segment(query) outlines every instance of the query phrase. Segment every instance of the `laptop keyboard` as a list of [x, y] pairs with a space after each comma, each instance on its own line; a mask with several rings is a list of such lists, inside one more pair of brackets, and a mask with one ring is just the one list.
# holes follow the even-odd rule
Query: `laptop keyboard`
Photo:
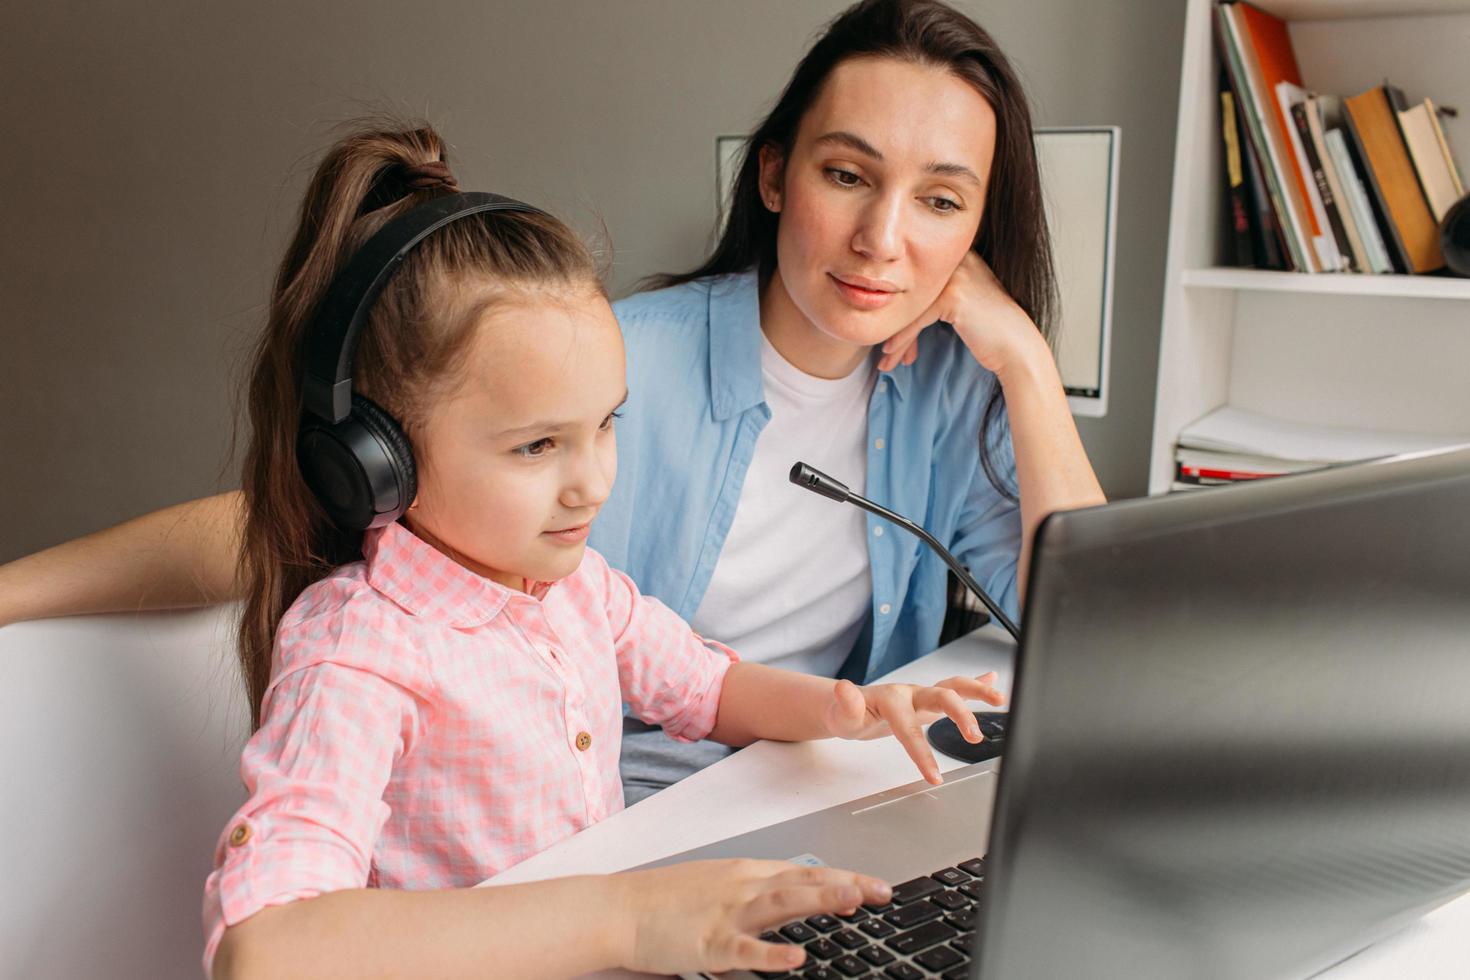
[[938, 977], [944, 980], [968, 980], [976, 911], [985, 875], [985, 859], [977, 857], [895, 886], [890, 904], [881, 906], [863, 905], [850, 915], [818, 915], [763, 933], [762, 940], [803, 945], [809, 955], [804, 966], [796, 971], [755, 971], [762, 978], [801, 978], [805, 980], [916, 980]]

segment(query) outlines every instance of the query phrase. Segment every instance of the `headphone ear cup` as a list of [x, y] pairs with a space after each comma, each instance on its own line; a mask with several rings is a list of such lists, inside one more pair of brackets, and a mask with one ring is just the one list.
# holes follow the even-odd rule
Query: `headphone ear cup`
[[393, 417], [370, 400], [354, 392], [352, 414], [337, 425], [311, 418], [304, 421], [297, 443], [298, 464], [306, 482], [338, 527], [359, 531], [397, 521], [412, 503], [416, 493], [416, 472], [411, 444]]

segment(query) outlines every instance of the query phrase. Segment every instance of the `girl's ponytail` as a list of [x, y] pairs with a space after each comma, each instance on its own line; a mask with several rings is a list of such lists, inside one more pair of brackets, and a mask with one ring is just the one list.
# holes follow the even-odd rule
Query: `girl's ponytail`
[[[303, 590], [342, 564], [361, 558], [362, 534], [336, 528], [306, 487], [296, 461], [295, 444], [301, 417], [304, 340], [319, 302], [353, 250], [386, 222], [435, 196], [458, 189], [445, 160], [443, 142], [431, 127], [361, 130], [332, 146], [307, 187], [296, 229], [275, 279], [265, 330], [255, 351], [247, 398], [251, 435], [243, 472], [245, 518], [240, 553], [247, 598], [238, 633], [240, 659], [255, 727], [269, 678], [274, 635], [282, 616]], [[358, 348], [355, 386], [400, 419], [411, 436], [417, 408], [430, 386], [444, 378], [490, 297], [507, 287], [600, 287], [594, 262], [584, 245], [561, 221], [542, 215], [496, 213], [483, 219], [460, 221], [433, 234], [403, 264], [376, 303]], [[458, 289], [469, 279], [485, 287], [478, 291]], [[469, 309], [462, 303], [467, 292], [474, 294]]]

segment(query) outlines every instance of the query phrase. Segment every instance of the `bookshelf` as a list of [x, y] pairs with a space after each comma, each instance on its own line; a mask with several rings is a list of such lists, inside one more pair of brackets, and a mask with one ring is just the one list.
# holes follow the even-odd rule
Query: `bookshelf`
[[[1470, 435], [1470, 280], [1430, 276], [1289, 273], [1226, 267], [1231, 252], [1225, 205], [1212, 0], [1187, 0], [1164, 306], [1149, 483], [1149, 493], [1165, 492], [1172, 480], [1174, 445], [1182, 428], [1223, 404], [1315, 424], [1399, 432]], [[1443, 123], [1463, 172], [1470, 162], [1470, 0], [1259, 0], [1256, 5], [1286, 20], [1306, 87], [1328, 94], [1353, 95], [1389, 79], [1414, 100], [1427, 95], [1461, 113]]]

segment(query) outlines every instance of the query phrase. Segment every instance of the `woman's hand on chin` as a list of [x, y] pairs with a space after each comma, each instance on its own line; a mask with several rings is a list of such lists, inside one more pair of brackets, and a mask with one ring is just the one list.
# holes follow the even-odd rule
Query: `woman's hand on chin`
[[985, 261], [970, 249], [934, 302], [915, 320], [884, 343], [878, 369], [888, 371], [900, 364], [912, 364], [917, 357], [919, 334], [939, 320], [951, 324], [978, 362], [1003, 380], [1009, 366], [1042, 353], [1051, 356], [1044, 339], [1031, 319], [1005, 290]]

